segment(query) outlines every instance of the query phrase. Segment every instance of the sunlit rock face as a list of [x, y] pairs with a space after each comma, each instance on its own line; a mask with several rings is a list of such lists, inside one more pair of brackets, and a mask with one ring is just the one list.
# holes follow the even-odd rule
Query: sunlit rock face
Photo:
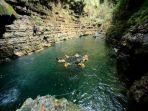
[[[113, 5], [112, 3], [108, 2], [108, 0], [83, 0], [84, 4], [85, 4], [84, 11], [84, 12], [87, 16], [81, 19], [89, 19], [97, 24], [101, 24], [101, 28], [102, 30], [106, 30], [110, 25], [112, 13]], [[82, 0], [78, 0], [80, 1]]]
[[[39, 51], [46, 47], [50, 46], [54, 43], [64, 41], [71, 38], [78, 37], [82, 35], [87, 35], [94, 34], [98, 29], [98, 25], [97, 27], [96, 21], [92, 21], [92, 19], [87, 16], [77, 15], [80, 18], [77, 18], [75, 12], [74, 14], [74, 10], [68, 8], [67, 3], [65, 9], [65, 4], [60, 2], [60, 3], [55, 4], [55, 3], [46, 4], [41, 2], [29, 1], [8, 1], [8, 3], [12, 4], [13, 7], [19, 15], [19, 17], [13, 22], [12, 23], [14, 24], [6, 25], [5, 23], [3, 34], [0, 39], [1, 39], [1, 43], [2, 49], [0, 49], [2, 61], [1, 59], [0, 61], [3, 62], [14, 56], [21, 56], [30, 54], [33, 52]], [[38, 29], [38, 34], [34, 36], [33, 35], [33, 27], [35, 24]], [[7, 56], [10, 48], [8, 47], [11, 47], [11, 53], [9, 53], [9, 56]], [[49, 7], [45, 6], [49, 4]], [[5, 52], [3, 49], [6, 49]]]

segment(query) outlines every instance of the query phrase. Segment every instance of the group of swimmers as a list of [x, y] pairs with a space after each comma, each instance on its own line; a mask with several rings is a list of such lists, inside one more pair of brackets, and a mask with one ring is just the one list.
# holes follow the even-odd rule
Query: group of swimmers
[[76, 54], [74, 56], [70, 56], [66, 55], [62, 58], [57, 58], [57, 60], [59, 63], [63, 63], [65, 68], [69, 67], [71, 65], [76, 65], [81, 68], [85, 68], [85, 66], [84, 62], [87, 61], [88, 61], [88, 55], [80, 56], [82, 55]]

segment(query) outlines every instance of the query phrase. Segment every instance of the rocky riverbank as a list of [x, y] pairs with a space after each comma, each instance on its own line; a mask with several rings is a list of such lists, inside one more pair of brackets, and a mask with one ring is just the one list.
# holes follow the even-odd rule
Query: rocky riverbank
[[[90, 23], [89, 19], [85, 20], [80, 17], [79, 19], [75, 18], [74, 15], [71, 10], [67, 9], [64, 9], [60, 4], [52, 6], [53, 10], [48, 13], [51, 15], [41, 15], [35, 12], [30, 9], [22, 8], [21, 12], [25, 12], [23, 14], [26, 12], [27, 14], [30, 13], [31, 15], [19, 15], [16, 20], [12, 24], [8, 25], [5, 26], [5, 32], [1, 38], [0, 39], [0, 63], [8, 61], [12, 58], [30, 54], [41, 50], [54, 44], [63, 41], [77, 37], [84, 35], [88, 35], [95, 34], [95, 33], [98, 29], [97, 28], [98, 26], [92, 23]], [[38, 29], [38, 33], [34, 36], [33, 35], [33, 27], [34, 23]], [[18, 6], [16, 7], [14, 8], [18, 8]]]

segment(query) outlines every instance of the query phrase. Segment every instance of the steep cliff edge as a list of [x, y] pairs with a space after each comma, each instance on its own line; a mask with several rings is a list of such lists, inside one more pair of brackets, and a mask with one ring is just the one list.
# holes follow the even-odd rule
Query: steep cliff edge
[[121, 77], [125, 82], [129, 90], [128, 95], [133, 104], [137, 104], [131, 109], [133, 109], [137, 111], [145, 111], [147, 110], [148, 100], [148, 89], [147, 91], [148, 81], [147, 77], [148, 71], [148, 1], [146, 0], [140, 1], [142, 0], [119, 0], [113, 13], [112, 21], [112, 25], [108, 30], [106, 34], [107, 37], [106, 40], [109, 44], [111, 44], [117, 53], [118, 67], [118, 72]]

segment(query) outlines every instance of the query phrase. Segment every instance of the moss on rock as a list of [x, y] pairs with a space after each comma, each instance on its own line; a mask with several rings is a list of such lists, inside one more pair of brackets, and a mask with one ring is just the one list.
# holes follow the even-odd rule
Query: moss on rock
[[108, 29], [106, 33], [107, 37], [108, 40], [112, 39], [116, 40], [117, 35], [118, 36], [122, 36], [122, 34], [126, 33], [126, 32], [130, 27], [134, 25], [143, 24], [143, 23], [148, 21], [148, 1], [146, 0], [140, 1], [142, 0], [136, 0], [138, 1], [132, 0], [118, 0], [118, 1], [113, 11], [112, 20], [112, 26]]
[[11, 6], [3, 0], [1, 0], [0, 3], [0, 15], [16, 15], [16, 13], [13, 8], [12, 6]]

